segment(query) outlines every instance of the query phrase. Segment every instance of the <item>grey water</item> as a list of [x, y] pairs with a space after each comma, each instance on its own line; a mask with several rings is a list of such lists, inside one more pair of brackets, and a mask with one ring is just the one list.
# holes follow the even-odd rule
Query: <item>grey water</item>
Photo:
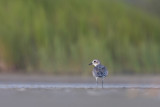
[[[78, 83], [56, 83], [58, 84], [54, 83], [55, 84], [47, 83], [0, 83], [0, 89], [8, 89], [21, 88], [36, 89], [36, 88], [39, 89], [50, 89], [54, 88], [52, 89], [57, 88], [80, 88], [84, 89], [82, 88], [88, 89], [86, 88], [90, 89], [88, 88], [101, 88], [101, 84], [97, 85], [99, 86], [97, 87], [96, 84]], [[130, 89], [134, 88], [139, 89], [147, 89], [151, 88], [154, 89], [160, 89], [160, 84], [104, 84], [104, 89], [121, 89], [125, 88]]]
[[160, 103], [160, 84], [114, 84], [112, 83], [108, 84], [104, 84], [104, 88], [102, 89], [100, 84], [96, 88], [96, 84], [84, 83], [34, 83], [30, 82], [26, 83], [2, 83], [1, 81], [0, 86], [0, 107], [83, 107], [81, 106], [88, 107], [159, 107]]
[[159, 107], [160, 103], [160, 77], [158, 76], [146, 77], [148, 76], [142, 77], [136, 76], [127, 76], [111, 77], [106, 79], [103, 90], [101, 87], [101, 83], [99, 83], [97, 88], [94, 78], [68, 77], [52, 77], [45, 76], [41, 77], [37, 76], [20, 76], [14, 75], [16, 76], [10, 75], [12, 76], [4, 75], [0, 75], [0, 107]]

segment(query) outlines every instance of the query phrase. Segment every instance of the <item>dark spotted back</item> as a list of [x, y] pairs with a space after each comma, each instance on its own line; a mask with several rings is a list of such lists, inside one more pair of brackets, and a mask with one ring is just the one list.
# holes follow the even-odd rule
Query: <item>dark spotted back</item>
[[99, 77], [106, 77], [108, 73], [108, 72], [105, 66], [101, 65], [97, 65], [96, 68], [95, 66], [93, 70], [94, 76]]

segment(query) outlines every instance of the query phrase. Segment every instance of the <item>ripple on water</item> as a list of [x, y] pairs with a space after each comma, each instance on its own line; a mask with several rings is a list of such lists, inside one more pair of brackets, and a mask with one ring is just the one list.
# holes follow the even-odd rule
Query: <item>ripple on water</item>
[[[42, 83], [44, 84], [0, 84], [0, 89], [12, 89], [16, 88], [21, 89], [29, 88], [33, 89], [40, 88], [45, 89], [60, 88], [81, 88], [88, 89], [101, 88], [101, 86], [100, 84], [97, 88], [95, 84], [46, 84]], [[104, 87], [106, 89], [117, 89], [128, 88], [126, 89], [130, 88], [145, 89], [153, 88], [156, 89], [160, 89], [160, 84], [105, 84]]]

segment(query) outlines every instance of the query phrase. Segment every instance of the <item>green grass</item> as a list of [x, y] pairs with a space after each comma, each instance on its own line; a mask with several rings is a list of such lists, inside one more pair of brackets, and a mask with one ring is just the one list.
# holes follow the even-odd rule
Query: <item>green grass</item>
[[137, 9], [120, 2], [112, 2], [108, 0], [33, 0], [0, 0], [0, 22], [1, 20], [0, 29], [0, 62], [5, 64], [9, 69], [20, 70], [28, 72], [41, 72], [39, 71], [64, 74], [68, 74], [68, 73], [85, 75], [90, 74], [91, 67], [87, 64], [93, 59], [100, 59], [103, 64], [107, 66], [111, 73], [160, 73], [160, 29], [160, 19], [157, 18]]

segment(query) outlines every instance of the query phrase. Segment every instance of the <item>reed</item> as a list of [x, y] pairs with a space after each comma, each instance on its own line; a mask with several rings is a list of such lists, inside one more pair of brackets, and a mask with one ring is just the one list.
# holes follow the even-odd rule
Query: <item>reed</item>
[[0, 29], [0, 61], [5, 64], [8, 68], [30, 72], [41, 72], [39, 71], [65, 74], [69, 73], [87, 75], [91, 69], [87, 66], [91, 60], [96, 58], [100, 60], [104, 65], [108, 66], [110, 73], [160, 73], [160, 36], [160, 19], [159, 19], [133, 7], [129, 6], [122, 2], [115, 2], [107, 0], [33, 0], [0, 0], [0, 22], [1, 20]]

